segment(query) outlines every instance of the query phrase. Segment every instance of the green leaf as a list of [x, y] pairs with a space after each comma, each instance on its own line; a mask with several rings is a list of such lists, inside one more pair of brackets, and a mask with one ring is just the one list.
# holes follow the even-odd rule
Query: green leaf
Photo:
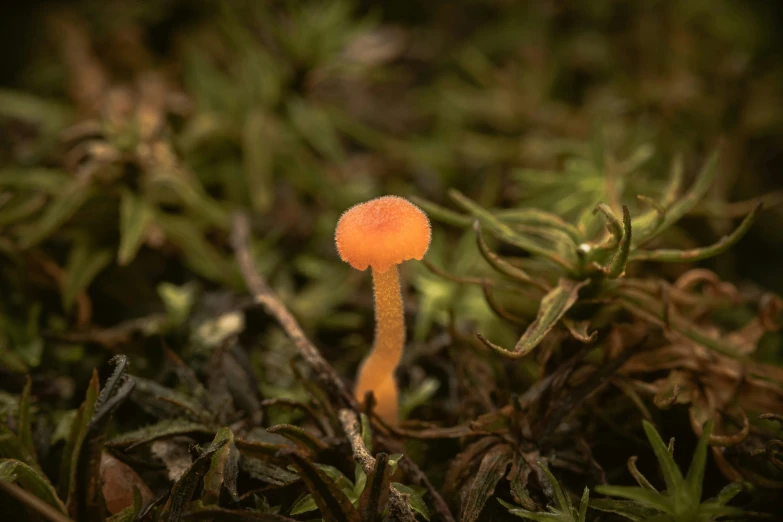
[[684, 163], [681, 155], [677, 155], [674, 159], [671, 166], [671, 171], [667, 185], [662, 196], [661, 205], [665, 208], [667, 208], [676, 202], [680, 190], [682, 186], [684, 174]]
[[372, 453], [372, 431], [369, 418], [366, 414], [360, 412], [361, 431], [362, 439], [365, 446], [368, 452]]
[[107, 442], [107, 446], [129, 450], [150, 443], [156, 440], [173, 437], [181, 435], [198, 434], [213, 434], [214, 430], [202, 424], [182, 419], [171, 419], [162, 421], [139, 429], [123, 433]]
[[330, 522], [362, 522], [358, 512], [344, 492], [336, 486], [334, 482], [321, 470], [301, 454], [295, 451], [290, 451], [286, 454], [315, 501], [325, 521]]
[[[209, 224], [221, 229], [227, 229], [230, 221], [229, 214], [218, 201], [209, 195], [196, 177], [183, 171], [172, 158], [172, 164], [160, 165], [153, 169], [150, 176], [151, 182], [146, 192], [149, 198], [154, 197], [156, 192], [173, 193], [176, 197], [191, 213], [190, 219]], [[168, 155], [164, 160], [169, 160]]]
[[647, 521], [658, 514], [660, 514], [659, 510], [640, 504], [636, 501], [626, 500], [602, 499], [593, 499], [590, 503], [590, 507], [598, 510], [617, 514], [636, 522], [640, 522]]
[[192, 309], [197, 296], [197, 286], [191, 282], [180, 286], [167, 282], [161, 282], [157, 288], [157, 292], [163, 302], [169, 320], [175, 325], [182, 325], [190, 315]]
[[0, 480], [17, 483], [37, 497], [56, 509], [61, 513], [66, 514], [66, 510], [65, 506], [57, 495], [55, 489], [46, 477], [40, 472], [21, 461], [13, 459], [0, 459]]
[[289, 512], [290, 515], [297, 515], [317, 510], [318, 507], [312, 494], [307, 494], [294, 503]]
[[21, 169], [14, 167], [0, 169], [0, 186], [6, 187], [17, 190], [31, 190], [44, 193], [50, 195], [56, 194], [64, 189], [72, 179], [67, 173], [61, 170], [36, 167], [32, 168]]
[[515, 231], [508, 225], [504, 223], [495, 215], [468, 198], [458, 191], [451, 189], [449, 192], [450, 197], [461, 206], [468, 211], [480, 221], [482, 227], [484, 227], [501, 240], [528, 252], [544, 257], [557, 264], [569, 271], [573, 270], [572, 263], [560, 257], [558, 253], [551, 249], [543, 246], [534, 240], [520, 234]]
[[653, 250], [649, 251], [641, 250], [634, 251], [631, 255], [631, 260], [637, 260], [663, 262], [693, 262], [713, 257], [726, 251], [733, 246], [746, 234], [753, 224], [761, 211], [763, 205], [760, 201], [753, 210], [746, 216], [738, 227], [731, 233], [723, 237], [717, 242], [709, 246], [687, 250], [665, 249]]
[[612, 236], [615, 242], [619, 243], [622, 239], [624, 235], [624, 224], [619, 220], [610, 206], [604, 203], [599, 203], [593, 211], [594, 214], [599, 211], [605, 215], [607, 229]]
[[649, 481], [638, 469], [636, 465], [637, 457], [633, 455], [627, 462], [627, 466], [634, 478], [640, 486], [655, 492], [659, 492]]
[[409, 199], [427, 213], [430, 219], [437, 220], [447, 224], [463, 228], [467, 228], [473, 223], [475, 218], [471, 216], [458, 213], [440, 205], [434, 203], [422, 198], [413, 196]]
[[273, 486], [286, 486], [298, 481], [299, 479], [298, 475], [290, 471], [279, 465], [273, 464], [260, 459], [247, 456], [241, 454], [239, 464], [241, 469], [254, 479], [264, 482]]
[[546, 476], [550, 483], [555, 495], [556, 509], [561, 512], [570, 515], [570, 509], [571, 505], [570, 500], [567, 495], [563, 490], [556, 478], [551, 472], [546, 465], [539, 461], [538, 465]]
[[336, 161], [340, 161], [344, 158], [345, 154], [337, 132], [330, 119], [327, 112], [316, 105], [299, 98], [292, 98], [288, 104], [288, 113], [292, 124], [298, 133], [316, 150], [325, 158]]
[[253, 110], [247, 116], [244, 127], [243, 136], [243, 163], [249, 198], [254, 211], [264, 213], [268, 211], [274, 199], [273, 166], [276, 147], [276, 134], [273, 129], [272, 116], [259, 110]]
[[313, 464], [330, 479], [334, 485], [340, 489], [349, 499], [353, 503], [358, 500], [358, 496], [355, 492], [354, 484], [337, 468], [331, 465], [319, 464]]
[[63, 306], [67, 311], [73, 305], [77, 297], [88, 288], [92, 281], [104, 268], [110, 264], [113, 257], [112, 253], [107, 249], [96, 249], [85, 239], [76, 243], [71, 249], [65, 269], [65, 274], [62, 284], [62, 296]]
[[114, 412], [128, 398], [136, 383], [125, 375], [128, 359], [123, 355], [117, 355], [110, 360], [115, 369], [95, 401], [94, 406], [88, 418], [81, 444], [75, 450], [76, 459], [71, 472], [72, 478], [69, 490], [67, 506], [69, 514], [79, 522], [104, 522], [106, 517], [106, 509], [102, 491], [100, 467], [104, 444], [110, 421]]
[[[11, 372], [19, 374], [26, 374], [29, 370], [28, 365], [21, 356], [14, 351], [11, 351], [6, 343], [0, 341], [0, 368], [3, 368]], [[1, 322], [0, 326], [4, 326]]]
[[623, 204], [623, 226], [622, 235], [616, 253], [606, 271], [608, 277], [612, 279], [616, 279], [624, 274], [625, 268], [629, 258], [631, 241], [632, 237], [631, 220], [629, 210], [627, 206]]
[[389, 461], [391, 466], [396, 470], [396, 467], [399, 462], [404, 456], [405, 455], [401, 454], [397, 453], [398, 454], [393, 454], [389, 456]]
[[[367, 476], [359, 463], [356, 462], [354, 472], [354, 486], [352, 492], [352, 494], [358, 498], [364, 490], [366, 486], [367, 480]], [[390, 467], [393, 473], [395, 467]]]
[[666, 213], [663, 219], [658, 226], [649, 230], [637, 231], [636, 244], [639, 246], [645, 244], [676, 223], [699, 203], [707, 193], [713, 182], [717, 174], [717, 167], [719, 155], [717, 150], [709, 156], [693, 184], [685, 195], [666, 209]]
[[241, 278], [235, 266], [211, 244], [207, 241], [192, 219], [186, 217], [160, 213], [156, 218], [156, 223], [160, 226], [168, 240], [182, 251], [185, 263], [190, 269], [209, 280], [223, 282], [233, 287], [242, 287]]
[[408, 418], [413, 410], [422, 405], [428, 404], [437, 391], [440, 387], [440, 381], [432, 377], [425, 377], [417, 386], [408, 389], [401, 394], [399, 408], [399, 412], [400, 418], [404, 419]]
[[236, 476], [225, 476], [231, 472], [229, 459], [233, 446], [234, 435], [232, 431], [229, 427], [225, 427], [218, 430], [212, 444], [216, 445], [221, 443], [225, 444], [212, 456], [210, 467], [204, 477], [203, 491], [201, 497], [203, 504], [207, 505], [219, 503], [221, 490], [224, 484], [228, 485], [233, 481], [235, 487]]
[[660, 204], [658, 206], [663, 210], [662, 214], [657, 207], [633, 220], [632, 226], [636, 232], [637, 238], [636, 243], [640, 244], [639, 238], [643, 238], [650, 237], [650, 234], [661, 226], [665, 218], [668, 208], [675, 202], [682, 184], [684, 171], [682, 157], [678, 156], [673, 161], [669, 180], [662, 196]]
[[537, 522], [570, 522], [570, 518], [565, 518], [562, 513], [539, 512], [535, 512], [515, 506], [502, 500], [503, 499], [497, 498], [498, 502], [508, 509], [509, 514]]
[[523, 270], [506, 261], [490, 250], [483, 238], [481, 231], [480, 223], [477, 219], [474, 224], [478, 248], [481, 254], [488, 263], [499, 272], [517, 281], [525, 283], [536, 284], [532, 278]]
[[64, 515], [25, 489], [14, 483], [0, 480], [0, 492], [6, 496], [17, 499], [20, 504], [12, 503], [4, 503], [3, 505], [5, 518], [10, 516], [15, 520], [28, 520], [27, 514], [33, 514], [31, 519], [36, 520], [43, 519], [35, 515], [37, 514], [51, 522], [73, 522], [72, 519]]
[[646, 506], [668, 514], [673, 514], [674, 510], [667, 498], [660, 494], [645, 488], [633, 486], [618, 486], [600, 485], [595, 487], [595, 491], [608, 496], [612, 496], [635, 501]]
[[25, 447], [31, 458], [34, 459], [36, 467], [38, 467], [35, 445], [32, 436], [32, 425], [31, 412], [30, 397], [32, 382], [30, 376], [27, 375], [22, 394], [20, 398], [17, 430], [19, 439]]
[[[654, 219], [651, 223], [650, 228], [656, 228], [662, 223], [665, 218], [666, 213], [666, 209], [653, 199], [646, 196], [641, 195], [637, 195], [637, 199], [641, 202], [646, 204], [651, 207], [652, 207], [653, 211], [652, 215]], [[632, 226], [636, 227], [636, 220], [632, 221]]]
[[745, 515], [745, 511], [738, 507], [720, 505], [715, 503], [705, 502], [699, 506], [698, 514], [702, 516], [706, 515], [710, 516], [710, 520], [720, 517], [729, 516], [740, 516]]
[[664, 442], [652, 423], [642, 420], [643, 428], [657, 459], [666, 483], [668, 493], [671, 495], [679, 494], [685, 490], [685, 484], [684, 479], [666, 444]]
[[58, 129], [67, 123], [71, 115], [72, 110], [70, 106], [54, 99], [48, 99], [30, 94], [27, 92], [3, 88], [0, 92], [0, 114], [9, 117], [40, 125], [49, 130]]
[[523, 474], [527, 472], [527, 464], [522, 464], [521, 459], [517, 457], [518, 462], [516, 464], [512, 469], [513, 476], [508, 476], [510, 483], [510, 492], [513, 499], [517, 504], [517, 505], [529, 510], [535, 509], [537, 505], [533, 499], [532, 499], [528, 490], [523, 484]]
[[182, 517], [192, 498], [201, 479], [208, 471], [212, 462], [212, 458], [217, 452], [228, 444], [228, 438], [223, 438], [212, 444], [197, 458], [193, 462], [173, 486], [168, 500], [161, 511], [160, 516], [161, 520], [168, 522], [178, 522]]
[[40, 334], [41, 314], [43, 307], [42, 303], [35, 303], [28, 308], [27, 315], [27, 320], [26, 324], [19, 324], [18, 335], [14, 336], [15, 353], [19, 355], [28, 366], [34, 368], [40, 366], [44, 348], [44, 342]]
[[515, 209], [503, 209], [496, 212], [498, 218], [507, 223], [554, 230], [559, 232], [575, 246], [581, 243], [583, 238], [581, 234], [576, 227], [562, 219], [560, 216], [543, 210], [530, 208], [519, 208]]
[[145, 198], [136, 195], [128, 190], [123, 190], [120, 202], [120, 244], [117, 255], [117, 261], [120, 266], [125, 266], [131, 263], [135, 257], [145, 238], [146, 231], [153, 220], [154, 212], [153, 208]]
[[408, 501], [411, 509], [422, 516], [425, 520], [430, 521], [430, 512], [420, 493], [412, 488], [403, 484], [394, 482], [392, 485], [398, 492], [408, 495]]
[[685, 480], [691, 496], [695, 502], [699, 502], [702, 495], [702, 486], [706, 464], [709, 438], [712, 432], [713, 426], [713, 422], [709, 421], [703, 428], [702, 434], [694, 451], [691, 463], [686, 476]]
[[585, 487], [580, 501], [578, 517], [578, 522], [586, 522], [586, 515], [589, 504], [589, 497], [590, 495], [588, 487]]
[[744, 487], [742, 483], [738, 482], [734, 482], [724, 487], [714, 498], [707, 501], [707, 503], [712, 502], [717, 503], [722, 505], [727, 503], [731, 500], [738, 494], [743, 491]]
[[71, 427], [71, 431], [63, 452], [60, 473], [60, 482], [58, 490], [60, 498], [68, 498], [67, 504], [70, 513], [76, 486], [77, 470], [80, 454], [95, 407], [99, 392], [99, 381], [97, 371], [94, 370], [83, 402]]
[[300, 427], [288, 424], [278, 424], [267, 429], [268, 432], [278, 434], [290, 440], [302, 449], [309, 454], [315, 454], [327, 448], [326, 445], [304, 429]]
[[277, 463], [283, 462], [283, 459], [279, 456], [280, 450], [289, 449], [293, 447], [287, 444], [283, 444], [257, 441], [251, 441], [237, 438], [234, 442], [237, 448], [240, 452], [248, 457], [270, 462]]
[[3, 227], [25, 221], [32, 218], [36, 214], [46, 205], [47, 197], [41, 193], [37, 192], [28, 194], [16, 194], [8, 201], [0, 203], [0, 227]]
[[495, 488], [504, 475], [512, 460], [511, 448], [507, 445], [503, 444], [495, 446], [484, 454], [475, 477], [468, 489], [462, 504], [460, 520], [464, 522], [473, 522], [478, 520], [487, 501], [494, 492]]
[[53, 199], [46, 207], [46, 211], [31, 227], [21, 234], [21, 245], [27, 248], [35, 246], [51, 235], [76, 213], [81, 206], [92, 194], [91, 180], [83, 176], [74, 179], [66, 186], [55, 194]]
[[553, 289], [542, 299], [536, 319], [530, 325], [519, 340], [513, 350], [509, 351], [488, 341], [481, 335], [477, 334], [480, 340], [489, 347], [508, 358], [519, 358], [525, 356], [541, 342], [546, 335], [575, 303], [578, 297], [579, 290], [590, 282], [590, 279], [579, 282], [561, 278], [557, 286]]

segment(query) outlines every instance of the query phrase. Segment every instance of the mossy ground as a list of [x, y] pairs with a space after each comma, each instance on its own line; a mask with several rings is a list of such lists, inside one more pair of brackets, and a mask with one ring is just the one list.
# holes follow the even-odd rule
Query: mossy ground
[[[783, 192], [783, 42], [775, 22], [783, 13], [775, 2], [733, 0], [546, 2], [281, 2], [77, 1], [3, 6], [0, 33], [0, 494], [13, 520], [104, 520], [107, 487], [121, 492], [126, 484], [100, 478], [108, 454], [129, 466], [145, 493], [113, 520], [335, 520], [408, 519], [500, 521], [555, 505], [551, 520], [578, 520], [581, 493], [591, 490], [586, 520], [666, 517], [663, 504], [621, 506], [602, 496], [641, 477], [690, 508], [728, 488], [739, 519], [777, 519], [783, 474], [780, 416], [783, 412], [780, 251]], [[395, 429], [358, 416], [349, 389], [374, 332], [370, 278], [339, 261], [333, 242], [335, 222], [350, 205], [387, 193], [411, 198], [430, 214], [434, 236], [425, 260], [401, 266], [409, 338], [400, 370], [403, 423]], [[713, 421], [702, 497], [675, 484], [643, 418], [676, 443], [673, 462], [686, 472], [705, 424]], [[708, 502], [702, 512], [672, 513], [670, 520], [710, 520], [719, 510]]]

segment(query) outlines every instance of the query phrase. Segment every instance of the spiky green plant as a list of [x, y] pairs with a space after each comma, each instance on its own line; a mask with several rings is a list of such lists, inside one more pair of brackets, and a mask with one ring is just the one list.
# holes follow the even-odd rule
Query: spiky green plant
[[643, 421], [643, 427], [657, 460], [666, 485], [666, 490], [660, 491], [635, 468], [635, 458], [629, 459], [629, 469], [640, 486], [599, 486], [595, 488], [596, 492], [625, 500], [598, 499], [591, 502], [591, 507], [604, 511], [616, 513], [635, 521], [674, 522], [708, 522], [724, 516], [738, 516], [743, 514], [743, 509], [725, 505], [743, 489], [741, 483], [732, 483], [728, 485], [713, 498], [702, 501], [702, 490], [705, 468], [707, 460], [708, 441], [712, 430], [712, 421], [705, 425], [688, 470], [684, 477], [673, 458], [673, 443], [666, 445], [653, 425], [647, 421]]
[[[707, 161], [691, 186], [681, 195], [683, 170], [681, 161], [675, 160], [667, 187], [657, 199], [639, 195], [639, 200], [651, 208], [632, 219], [628, 204], [620, 204], [622, 191], [608, 192], [608, 197], [618, 203], [611, 205], [600, 201], [593, 209], [591, 214], [600, 214], [606, 223], [607, 234], [596, 236], [594, 217], [591, 222], [583, 216], [574, 225], [553, 212], [535, 208], [520, 208], [488, 210], [454, 189], [449, 192], [450, 197], [467, 214], [455, 212], [427, 201], [416, 200], [434, 218], [453, 225], [474, 227], [479, 251], [491, 267], [504, 276], [504, 281], [452, 278], [458, 281], [481, 284], [489, 304], [501, 316], [514, 319], [513, 314], [503, 309], [494, 297], [496, 288], [507, 287], [510, 280], [519, 288], [538, 290], [542, 293], [537, 314], [512, 349], [506, 349], [477, 334], [486, 346], [509, 358], [519, 358], [531, 352], [556, 325], [562, 324], [579, 340], [590, 343], [594, 338], [589, 332], [591, 315], [583, 304], [600, 302], [617, 306], [646, 321], [666, 325], [683, 336], [724, 354], [739, 357], [738, 350], [705, 334], [683, 317], [667, 314], [666, 299], [661, 297], [660, 286], [641, 283], [639, 279], [623, 277], [629, 264], [641, 262], [681, 263], [703, 260], [725, 252], [747, 232], [761, 210], [760, 203], [747, 215], [735, 230], [712, 245], [691, 249], [649, 249], [648, 245], [669, 230], [704, 198], [716, 178], [718, 157], [716, 152]], [[484, 230], [506, 245], [526, 253], [530, 256], [505, 259], [490, 249], [483, 235]], [[632, 167], [605, 174], [603, 183], [611, 188], [623, 186], [639, 173]]]

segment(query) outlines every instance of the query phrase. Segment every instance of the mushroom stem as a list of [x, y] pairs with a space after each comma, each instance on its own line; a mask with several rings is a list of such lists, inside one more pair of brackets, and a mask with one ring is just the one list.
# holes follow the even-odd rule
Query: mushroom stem
[[401, 359], [405, 336], [404, 320], [398, 266], [394, 265], [386, 271], [372, 270], [374, 289], [376, 324], [375, 338], [372, 350], [363, 362], [359, 372], [355, 393], [358, 402], [363, 402], [367, 392], [373, 391], [376, 402], [375, 413], [389, 425], [396, 425], [398, 421], [398, 393], [394, 372]]

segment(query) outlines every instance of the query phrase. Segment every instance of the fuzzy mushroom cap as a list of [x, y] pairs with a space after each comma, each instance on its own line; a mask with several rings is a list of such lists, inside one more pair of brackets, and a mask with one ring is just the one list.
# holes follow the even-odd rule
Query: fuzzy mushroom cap
[[384, 196], [352, 207], [343, 214], [337, 225], [335, 239], [338, 251], [342, 260], [359, 270], [364, 270], [369, 266], [379, 272], [384, 272], [393, 266], [409, 259], [421, 259], [427, 251], [431, 236], [429, 220], [422, 210], [404, 198], [393, 196]]

